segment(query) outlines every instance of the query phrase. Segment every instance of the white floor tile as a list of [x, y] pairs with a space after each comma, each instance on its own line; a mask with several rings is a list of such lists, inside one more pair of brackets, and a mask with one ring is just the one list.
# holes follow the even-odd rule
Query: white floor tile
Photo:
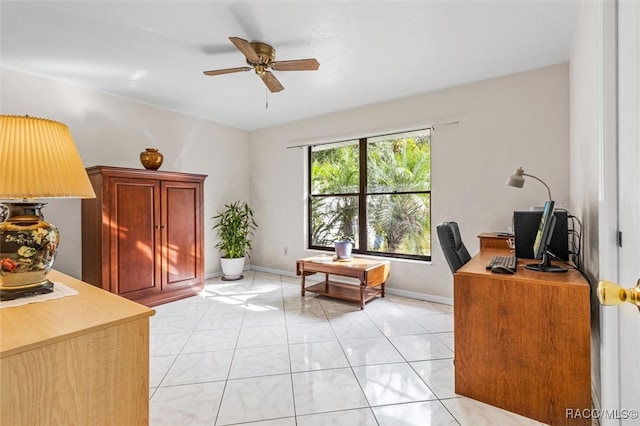
[[215, 420], [225, 385], [224, 381], [198, 384], [163, 387], [157, 388], [150, 402], [150, 426], [199, 425], [213, 425]]
[[407, 361], [416, 361], [433, 359], [452, 358], [454, 353], [431, 334], [417, 334], [419, 335], [394, 336], [388, 337], [391, 342]]
[[341, 347], [337, 341], [330, 341], [326, 342], [319, 342], [296, 344], [289, 345], [289, 350], [291, 361], [291, 372], [297, 372], [327, 369], [331, 369], [348, 367], [349, 364]]
[[242, 424], [242, 426], [296, 426], [296, 417], [287, 417], [285, 418], [281, 418], [269, 420], [253, 422]]
[[240, 332], [237, 347], [242, 348], [268, 346], [287, 344], [287, 337], [286, 326], [284, 324], [277, 326], [255, 327], [243, 327]]
[[231, 380], [227, 381], [216, 425], [224, 425], [289, 417], [294, 416], [293, 398], [290, 375], [281, 375]]
[[454, 337], [454, 333], [452, 332], [444, 332], [440, 333], [434, 333], [433, 336], [443, 343], [450, 349], [453, 351], [455, 350]]
[[[362, 311], [356, 303], [332, 299], [309, 292], [301, 298], [299, 278], [245, 270], [243, 280], [227, 282], [217, 278], [208, 281], [200, 295], [154, 307], [156, 315], [150, 319], [150, 425], [244, 425], [249, 426], [382, 425], [538, 425], [535, 421], [456, 395], [453, 382], [453, 355], [454, 343], [452, 306], [392, 295], [370, 301]], [[308, 280], [308, 285], [324, 276], [312, 276]]]
[[342, 340], [360, 338], [371, 338], [384, 337], [383, 333], [368, 319], [361, 321], [348, 321], [344, 320], [336, 321], [332, 321], [331, 324], [338, 339]]
[[320, 304], [312, 304], [309, 306], [290, 308], [285, 311], [285, 317], [288, 325], [307, 325], [328, 323], [328, 320], [324, 311]]
[[285, 326], [285, 316], [283, 310], [266, 310], [264, 311], [253, 311], [245, 313], [243, 324], [242, 322], [242, 327], [256, 327], [279, 326]]
[[332, 326], [327, 322], [311, 325], [305, 324], [301, 325], [296, 323], [294, 324], [287, 324], [287, 331], [289, 344], [329, 341], [337, 341], [337, 337], [334, 332]]
[[422, 334], [428, 331], [426, 329], [411, 318], [403, 318], [392, 317], [388, 318], [376, 319], [375, 323], [377, 326], [385, 336], [396, 336], [401, 335]]
[[210, 305], [205, 315], [212, 313], [216, 313], [220, 314], [225, 313], [242, 313], [246, 312], [246, 299], [240, 294], [229, 294], [225, 295], [220, 295], [212, 296], [210, 300]]
[[184, 316], [180, 315], [163, 316], [154, 324], [154, 328], [162, 328], [164, 332], [168, 333], [175, 332], [188, 332], [193, 331], [205, 312], [191, 313], [187, 311]]
[[226, 312], [208, 311], [201, 319], [195, 329], [200, 331], [205, 330], [228, 329], [239, 329], [242, 325], [245, 313], [244, 311], [236, 312], [232, 312], [224, 311]]
[[150, 365], [149, 369], [150, 371], [149, 384], [150, 388], [154, 388], [160, 385], [161, 382], [178, 355], [166, 355], [164, 356], [150, 356]]
[[241, 329], [220, 329], [218, 330], [204, 330], [194, 331], [182, 350], [183, 353], [206, 352], [222, 350], [232, 350], [236, 347], [240, 330]]
[[442, 404], [440, 401], [426, 401], [377, 407], [373, 407], [372, 409], [380, 426], [458, 426], [458, 423]]
[[451, 332], [454, 330], [453, 315], [451, 314], [446, 314], [442, 313], [437, 315], [425, 315], [415, 316], [414, 319], [428, 331], [432, 333], [445, 332]]
[[297, 426], [324, 426], [328, 425], [369, 426], [377, 426], [378, 424], [374, 415], [370, 408], [364, 408], [362, 409], [348, 410], [325, 413], [298, 416], [297, 422]]
[[472, 399], [463, 397], [459, 398], [454, 398], [441, 401], [445, 406], [462, 426], [491, 426], [495, 425], [508, 426], [540, 426], [540, 422], [519, 415]]
[[367, 401], [351, 369], [325, 370], [297, 373], [292, 374], [295, 403], [297, 415], [301, 415], [368, 407]]
[[321, 307], [320, 300], [313, 296], [313, 293], [306, 293], [305, 297], [301, 297], [300, 292], [299, 286], [295, 291], [288, 290], [283, 292], [284, 300], [284, 306], [285, 310], [300, 309], [304, 309], [316, 307]]
[[150, 335], [150, 356], [176, 355], [180, 353], [190, 336], [189, 332], [160, 333], [156, 330], [151, 330]]
[[378, 338], [356, 339], [343, 339], [341, 343], [350, 365], [355, 366], [374, 365], [378, 364], [403, 362], [404, 358], [387, 339], [383, 337]]
[[412, 369], [407, 363], [398, 363], [396, 364], [387, 364], [371, 366], [354, 367], [353, 370], [365, 394], [370, 405], [375, 406], [419, 401], [434, 400], [436, 396]]
[[161, 384], [161, 386], [168, 386], [218, 381], [226, 381], [233, 356], [233, 351], [216, 351], [209, 352], [185, 353], [178, 355]]
[[288, 345], [281, 345], [277, 346], [268, 346], [252, 348], [236, 349], [228, 379], [233, 379], [262, 376], [280, 374], [290, 373], [290, 366]]
[[453, 359], [440, 359], [435, 360], [412, 362], [411, 366], [436, 395], [440, 399], [444, 399], [458, 397], [455, 393], [454, 378], [454, 368]]

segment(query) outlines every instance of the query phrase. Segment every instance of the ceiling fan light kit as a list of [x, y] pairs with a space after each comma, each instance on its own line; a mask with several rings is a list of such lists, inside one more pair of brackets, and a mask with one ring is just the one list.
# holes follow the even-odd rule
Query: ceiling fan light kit
[[275, 61], [275, 50], [271, 45], [260, 42], [252, 42], [236, 37], [229, 37], [230, 41], [243, 53], [249, 66], [206, 71], [204, 71], [204, 75], [213, 76], [252, 70], [260, 77], [271, 92], [278, 92], [283, 90], [284, 88], [277, 78], [270, 70], [281, 71], [316, 71], [319, 67], [319, 63], [315, 58], [281, 61]]

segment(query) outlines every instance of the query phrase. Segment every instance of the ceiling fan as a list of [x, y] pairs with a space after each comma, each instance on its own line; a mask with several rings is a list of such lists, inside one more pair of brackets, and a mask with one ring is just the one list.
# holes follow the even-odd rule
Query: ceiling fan
[[204, 71], [204, 75], [213, 76], [251, 70], [254, 69], [256, 74], [260, 77], [271, 92], [278, 92], [283, 90], [284, 88], [275, 76], [269, 69], [277, 71], [298, 71], [317, 70], [319, 66], [318, 61], [314, 58], [280, 61], [274, 61], [275, 57], [275, 49], [270, 45], [260, 42], [249, 42], [241, 38], [235, 37], [229, 37], [230, 41], [243, 53], [249, 66], [224, 69]]

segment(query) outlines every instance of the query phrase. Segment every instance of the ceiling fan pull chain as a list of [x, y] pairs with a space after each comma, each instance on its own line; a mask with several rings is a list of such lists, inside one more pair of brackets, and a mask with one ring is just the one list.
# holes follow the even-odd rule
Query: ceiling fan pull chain
[[268, 98], [269, 92], [267, 88], [265, 88], [265, 109], [268, 109]]

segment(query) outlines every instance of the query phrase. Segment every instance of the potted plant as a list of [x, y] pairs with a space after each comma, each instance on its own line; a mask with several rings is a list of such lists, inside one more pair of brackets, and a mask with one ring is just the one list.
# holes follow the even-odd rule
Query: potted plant
[[351, 238], [347, 236], [343, 235], [339, 235], [334, 242], [334, 246], [336, 254], [336, 259], [340, 260], [349, 259], [351, 258], [352, 248], [353, 243]]
[[221, 266], [224, 280], [236, 280], [242, 278], [242, 272], [244, 268], [245, 258], [251, 248], [251, 236], [257, 227], [254, 217], [254, 212], [250, 206], [245, 202], [237, 201], [233, 203], [225, 205], [225, 209], [212, 218], [216, 222], [212, 228], [215, 230], [220, 241], [214, 246], [222, 251]]

